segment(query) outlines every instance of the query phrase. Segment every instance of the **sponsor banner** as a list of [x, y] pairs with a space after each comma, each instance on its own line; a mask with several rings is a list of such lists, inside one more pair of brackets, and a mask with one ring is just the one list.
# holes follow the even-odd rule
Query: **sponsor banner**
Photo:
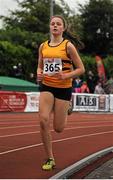
[[[0, 112], [5, 112], [9, 111], [16, 112], [38, 112], [39, 110], [39, 97], [40, 93], [38, 92], [25, 92], [27, 93], [20, 92], [2, 91], [0, 91]], [[83, 93], [85, 94], [79, 93], [74, 93], [73, 92], [71, 102], [72, 100], [73, 111], [98, 111], [104, 111], [109, 112], [109, 111], [113, 112], [113, 95], [102, 95]]]
[[113, 94], [111, 94], [110, 97], [110, 112], [113, 112]]
[[74, 94], [74, 98], [73, 109], [75, 111], [97, 111], [98, 109], [98, 97], [96, 95], [92, 94], [83, 94], [79, 93], [81, 94]]
[[27, 104], [25, 110], [25, 112], [38, 112], [39, 110], [39, 97], [40, 93], [38, 92], [32, 92], [30, 93], [26, 93], [27, 97]]
[[103, 95], [98, 95], [98, 110], [101, 111], [109, 111], [110, 106], [109, 103], [109, 97], [110, 99], [109, 95], [105, 95], [101, 94]]
[[6, 111], [19, 112], [23, 112], [26, 106], [27, 102], [27, 98], [25, 93], [15, 92], [1, 91], [0, 94], [0, 111], [4, 111], [8, 112]]
[[35, 92], [29, 92], [27, 93], [19, 92], [5, 91], [1, 91], [0, 94], [0, 112], [38, 112], [39, 110], [39, 93]]
[[109, 111], [109, 97], [108, 95], [104, 95], [88, 94], [80, 94], [82, 93], [77, 94], [73, 93], [74, 98], [73, 103], [73, 110], [76, 111]]

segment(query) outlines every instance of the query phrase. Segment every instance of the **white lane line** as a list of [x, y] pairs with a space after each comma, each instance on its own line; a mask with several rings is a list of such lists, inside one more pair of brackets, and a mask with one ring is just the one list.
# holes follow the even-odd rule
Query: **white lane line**
[[24, 126], [17, 126], [5, 127], [0, 127], [1, 131], [3, 129], [10, 129], [19, 128], [23, 128], [34, 127], [41, 126], [39, 125], [28, 125]]
[[[32, 125], [18, 126], [19, 125], [15, 126], [10, 126], [4, 127], [0, 127], [0, 129], [7, 129], [20, 128], [34, 127], [39, 126], [37, 127], [41, 126], [38, 124], [36, 125]], [[76, 124], [74, 125], [83, 123], [85, 124], [88, 123], [103, 123], [107, 121], [105, 121], [99, 122], [78, 122], [74, 121], [76, 122], [67, 122], [67, 125]], [[108, 123], [113, 123], [112, 121], [108, 121], [106, 122]]]
[[[94, 128], [106, 127], [110, 127], [113, 126], [113, 125], [106, 125], [108, 126], [104, 125], [102, 126], [85, 126], [87, 127], [81, 126], [75, 127], [65, 128], [65, 130], [63, 131], [70, 130], [81, 129]], [[37, 134], [41, 132], [39, 131], [31, 131], [33, 132], [20, 133], [5, 135], [1, 135], [0, 138], [4, 138], [8, 137], [19, 136], [33, 134]], [[51, 132], [54, 131], [52, 128]]]
[[[8, 125], [9, 125], [11, 126], [2, 127], [0, 127], [0, 129], [7, 129], [20, 128], [28, 127], [32, 127], [35, 126], [33, 127], [38, 126], [38, 127], [41, 126], [37, 123], [38, 124], [32, 124], [26, 125], [27, 124], [29, 123], [25, 123], [25, 125], [17, 125], [16, 124], [22, 124], [20, 123], [14, 123], [15, 125], [13, 126], [10, 125], [13, 125], [9, 123]], [[81, 124], [79, 125], [86, 124], [95, 124], [96, 123], [101, 124], [106, 123], [106, 124], [110, 123], [113, 124], [113, 122], [111, 121], [109, 121], [105, 122], [107, 121], [97, 122], [78, 122], [74, 121], [76, 122], [67, 122], [67, 125], [74, 125], [78, 124], [76, 125]], [[4, 125], [6, 125], [5, 123]], [[24, 123], [23, 122], [23, 124], [24, 124]]]
[[9, 121], [5, 122], [4, 120], [4, 122], [0, 122], [0, 125], [4, 125], [15, 124], [22, 124], [27, 123], [25, 124], [32, 123], [37, 123], [39, 121], [32, 121], [22, 120], [24, 121], [20, 121], [16, 122], [17, 121], [9, 122], [11, 121], [7, 122]]
[[1, 135], [0, 138], [3, 138], [16, 136], [26, 135], [39, 133], [41, 131], [32, 131], [34, 132], [21, 133], [14, 134], [6, 135]]
[[[0, 122], [9, 122], [22, 121], [20, 122], [24, 121], [28, 121], [26, 122], [32, 121], [36, 122], [35, 121], [37, 122], [38, 117], [29, 119], [27, 118], [22, 119], [24, 118], [22, 117], [18, 118], [16, 118], [12, 119], [14, 118], [8, 119], [0, 119]], [[37, 118], [37, 119], [36, 120], [36, 118]]]
[[[56, 140], [51, 141], [54, 143], [56, 143], [66, 141], [76, 139], [88, 137], [92, 136], [96, 136], [105, 134], [109, 134], [113, 133], [113, 131], [107, 131], [109, 132], [104, 131], [106, 132], [97, 133], [87, 134], [85, 135], [75, 136], [67, 138], [60, 139]], [[37, 144], [26, 146], [19, 148], [13, 149], [6, 151], [0, 152], [0, 155], [9, 154], [7, 153], [16, 152], [22, 150], [31, 148], [36, 147], [38, 147], [44, 144], [40, 143], [38, 144]]]
[[70, 122], [68, 121], [69, 124], [79, 124], [83, 123], [82, 124], [95, 123], [113, 123], [112, 119], [111, 122], [110, 120], [106, 121], [100, 121], [96, 122], [98, 121], [93, 121], [83, 122], [84, 121], [80, 122], [76, 122], [76, 119], [75, 122]]

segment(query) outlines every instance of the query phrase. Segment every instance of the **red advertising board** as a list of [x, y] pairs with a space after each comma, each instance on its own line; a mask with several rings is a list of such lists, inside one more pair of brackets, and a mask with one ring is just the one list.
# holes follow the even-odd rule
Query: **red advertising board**
[[18, 92], [4, 91], [0, 91], [0, 111], [4, 111], [7, 112], [5, 111], [20, 112], [24, 112], [27, 102], [27, 97], [25, 93]]

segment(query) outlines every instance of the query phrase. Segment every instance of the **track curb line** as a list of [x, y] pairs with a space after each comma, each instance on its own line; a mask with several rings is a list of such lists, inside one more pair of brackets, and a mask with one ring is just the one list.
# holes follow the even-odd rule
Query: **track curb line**
[[84, 158], [81, 160], [69, 166], [53, 176], [48, 179], [65, 179], [72, 175], [73, 173], [77, 172], [86, 166], [89, 165], [89, 164], [97, 159], [98, 159], [106, 155], [111, 152], [113, 152], [113, 146], [108, 148], [107, 148], [97, 152], [93, 154], [88, 156], [85, 158]]

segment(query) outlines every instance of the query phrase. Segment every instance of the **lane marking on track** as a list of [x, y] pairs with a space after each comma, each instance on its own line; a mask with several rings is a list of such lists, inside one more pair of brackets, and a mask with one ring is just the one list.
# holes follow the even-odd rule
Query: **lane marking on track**
[[99, 122], [94, 121], [82, 122], [75, 122], [77, 121], [73, 122], [67, 122], [70, 124], [82, 124], [80, 123], [85, 124], [92, 123], [96, 124], [94, 123], [113, 123], [113, 121], [109, 120], [107, 121], [97, 121]]
[[[87, 127], [81, 126], [75, 127], [65, 128], [64, 132], [65, 131], [68, 130], [81, 129], [94, 128], [107, 127], [112, 127], [113, 125], [106, 125], [108, 126], [104, 125], [102, 126], [85, 126]], [[31, 131], [33, 132], [20, 133], [5, 135], [1, 135], [0, 138], [4, 138], [8, 137], [19, 136], [25, 135], [36, 134], [40, 133], [40, 131]], [[53, 128], [51, 131], [52, 132], [53, 131], [54, 132]]]
[[[85, 123], [92, 122], [113, 122], [113, 119], [108, 119], [110, 120], [106, 119], [98, 119], [98, 117], [96, 121], [96, 118], [92, 119], [90, 117], [89, 121], [88, 119], [80, 120], [76, 120], [79, 119], [75, 117], [75, 119], [73, 120], [68, 119], [68, 123], [69, 121], [70, 123], [73, 122], [77, 122], [82, 123], [87, 122]], [[35, 120], [19, 120], [11, 121], [7, 121], [3, 120], [5, 121], [0, 121], [0, 124], [4, 123], [3, 124], [7, 123], [5, 124], [16, 123], [30, 123], [34, 122], [35, 123], [39, 122], [39, 119]]]
[[17, 121], [11, 122], [6, 121], [8, 122], [0, 122], [0, 125], [10, 125], [11, 123], [14, 124], [24, 124], [25, 123], [26, 124], [35, 122], [34, 123], [38, 122], [36, 121], [23, 121], [25, 120], [21, 121], [15, 122]]
[[[60, 139], [56, 140], [53, 140], [52, 143], [56, 143], [70, 140], [82, 138], [93, 136], [96, 136], [105, 134], [109, 134], [113, 133], [113, 131], [107, 131], [109, 132], [104, 131], [106, 132], [97, 133], [87, 134], [85, 135], [75, 136], [67, 138]], [[16, 152], [21, 150], [30, 149], [28, 148], [38, 147], [43, 145], [43, 143], [38, 143], [40, 144], [36, 144], [23, 147], [9, 150], [1, 152], [0, 151], [0, 155], [9, 154], [7, 153]]]
[[[34, 125], [30, 125], [18, 126], [19, 125], [12, 126], [0, 127], [0, 129], [7, 129], [20, 128], [28, 127], [32, 127], [35, 126], [33, 127], [37, 126], [41, 126], [38, 124]], [[67, 122], [67, 125], [76, 124], [74, 125], [78, 124], [82, 124], [95, 123], [105, 123], [103, 122], [107, 123], [105, 122], [109, 123], [113, 123], [113, 122], [108, 120], [108, 121], [94, 122]]]
[[[37, 122], [38, 118], [39, 117], [28, 119], [29, 118], [25, 119], [27, 118], [24, 119], [22, 116], [21, 119], [19, 118], [12, 119], [14, 118], [8, 119], [0, 119], [0, 122], [13, 122], [18, 121], [16, 122], [21, 121], [21, 122], [24, 121], [30, 122], [28, 121], [33, 122], [31, 121]], [[37, 118], [37, 119], [36, 120], [36, 118]]]
[[27, 125], [25, 126], [17, 126], [5, 127], [0, 127], [1, 131], [3, 129], [9, 129], [22, 128], [34, 127], [41, 126], [39, 125]]
[[[13, 123], [16, 125], [12, 126], [0, 127], [0, 129], [6, 129], [17, 128], [26, 127], [39, 126], [37, 127], [41, 126], [39, 124], [35, 124], [29, 125], [31, 124], [27, 125], [26, 126], [27, 122], [23, 122], [24, 123], [19, 122], [17, 123]], [[113, 123], [113, 121], [111, 121], [107, 120], [109, 121], [104, 121], [94, 122], [96, 121], [92, 122], [75, 122], [77, 121], [73, 122], [67, 122], [67, 125], [71, 125], [72, 124], [76, 125], [77, 123], [77, 125], [80, 124], [86, 124], [91, 123], [96, 124], [96, 123], [100, 124], [105, 123]], [[3, 123], [3, 124], [0, 123], [1, 125], [5, 124], [3, 125], [12, 125], [10, 123], [6, 124]], [[25, 124], [23, 127], [22, 125], [20, 126], [15, 124], [24, 124], [25, 123]]]
[[0, 138], [12, 137], [15, 136], [13, 137], [17, 136], [26, 135], [32, 134], [36, 134], [40, 132], [41, 131], [31, 131], [33, 132], [20, 133], [7, 135], [1, 135]]

